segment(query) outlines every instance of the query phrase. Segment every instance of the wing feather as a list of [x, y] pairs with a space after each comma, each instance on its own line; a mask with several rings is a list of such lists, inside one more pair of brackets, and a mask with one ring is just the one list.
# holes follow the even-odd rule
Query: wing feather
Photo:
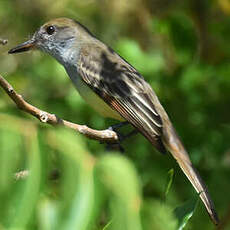
[[94, 55], [82, 55], [78, 64], [78, 71], [84, 82], [108, 104], [112, 108], [118, 112], [121, 116], [129, 122], [143, 134], [160, 152], [165, 153], [166, 151], [160, 137], [162, 133], [162, 121], [152, 101], [152, 90], [148, 84], [136, 70], [117, 54], [112, 52], [110, 49], [106, 49], [106, 53], [94, 52]]
[[[94, 46], [89, 55], [81, 56], [78, 66], [78, 71], [84, 82], [108, 104], [112, 108], [117, 111], [120, 115], [135, 127], [162, 153], [166, 152], [165, 147], [170, 151], [172, 155], [177, 161], [179, 165], [198, 193], [214, 223], [218, 224], [219, 220], [213, 203], [207, 190], [205, 185], [201, 179], [198, 173], [193, 166], [185, 149], [179, 138], [174, 130], [172, 125], [166, 113], [154, 92], [148, 84], [136, 70], [123, 59], [109, 48], [106, 51], [106, 47], [100, 48], [95, 52], [97, 48]], [[105, 49], [105, 54], [100, 51]]]

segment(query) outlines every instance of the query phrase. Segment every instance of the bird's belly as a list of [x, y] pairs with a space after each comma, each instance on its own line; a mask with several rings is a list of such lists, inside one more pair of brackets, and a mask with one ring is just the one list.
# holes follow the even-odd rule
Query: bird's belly
[[124, 121], [124, 118], [121, 117], [119, 113], [114, 110], [100, 98], [97, 94], [93, 92], [93, 90], [88, 87], [82, 80], [80, 76], [76, 76], [76, 74], [74, 78], [70, 77], [74, 85], [81, 96], [91, 107], [101, 115], [105, 117], [109, 117], [117, 120]]

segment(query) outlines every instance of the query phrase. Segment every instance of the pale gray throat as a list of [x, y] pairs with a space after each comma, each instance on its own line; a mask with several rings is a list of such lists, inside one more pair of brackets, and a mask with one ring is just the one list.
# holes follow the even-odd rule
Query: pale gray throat
[[39, 47], [41, 50], [51, 55], [52, 56], [60, 63], [66, 68], [70, 67], [71, 66], [76, 66], [79, 55], [79, 50], [81, 49], [77, 46], [75, 46], [75, 39], [73, 38], [69, 39], [54, 43], [48, 42]]
[[75, 88], [78, 83], [79, 78], [78, 71], [78, 65], [77, 65], [80, 55], [80, 48], [78, 47], [73, 46], [67, 49], [63, 49], [61, 55], [59, 52], [59, 54], [54, 56], [64, 67], [68, 75], [72, 81], [75, 86]]

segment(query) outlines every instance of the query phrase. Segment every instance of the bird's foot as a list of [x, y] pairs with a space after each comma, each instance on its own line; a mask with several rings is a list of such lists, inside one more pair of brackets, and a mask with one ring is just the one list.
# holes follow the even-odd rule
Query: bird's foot
[[108, 129], [113, 131], [118, 132], [119, 129], [129, 124], [129, 122], [125, 121], [126, 122], [121, 122], [113, 125], [108, 128]]
[[116, 143], [107, 143], [106, 146], [106, 150], [109, 151], [119, 151], [123, 153], [125, 151], [123, 147], [121, 145], [122, 142], [128, 138], [138, 133], [139, 132], [135, 129], [130, 132], [127, 134], [125, 134], [125, 135], [120, 132], [119, 129], [129, 124], [129, 122], [125, 121], [127, 122], [121, 122], [117, 124], [110, 126], [108, 129], [116, 132], [118, 136], [119, 139], [118, 140]]
[[123, 134], [120, 133], [119, 129], [129, 124], [128, 122], [119, 122], [121, 123], [115, 124], [113, 125], [108, 128], [108, 130], [111, 130], [117, 133], [118, 137], [118, 141], [114, 143], [106, 143], [106, 150], [109, 151], [118, 151], [123, 153], [124, 152], [124, 148], [121, 146], [121, 142], [125, 139], [124, 138]]

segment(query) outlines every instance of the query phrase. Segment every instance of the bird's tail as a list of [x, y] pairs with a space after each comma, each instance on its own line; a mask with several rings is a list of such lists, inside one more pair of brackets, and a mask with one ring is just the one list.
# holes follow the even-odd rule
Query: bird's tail
[[200, 176], [196, 169], [194, 168], [188, 155], [185, 149], [172, 125], [168, 120], [169, 125], [165, 126], [165, 127], [163, 131], [164, 133], [164, 139], [163, 141], [165, 146], [172, 155], [176, 160], [178, 163], [180, 167], [191, 183], [199, 195], [206, 208], [208, 213], [212, 220], [215, 225], [218, 225], [219, 221], [218, 216], [215, 210], [215, 208], [207, 189], [206, 186]]

